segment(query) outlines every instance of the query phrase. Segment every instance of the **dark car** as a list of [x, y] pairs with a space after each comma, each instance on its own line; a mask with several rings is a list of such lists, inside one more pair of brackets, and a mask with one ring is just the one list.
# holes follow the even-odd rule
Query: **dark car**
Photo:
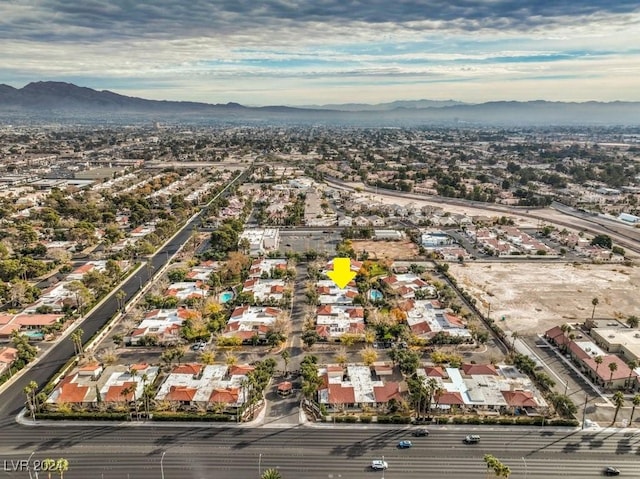
[[620, 471], [617, 468], [609, 466], [604, 469], [604, 474], [607, 476], [616, 476], [620, 475]]
[[412, 434], [415, 437], [425, 437], [429, 435], [429, 431], [425, 429], [417, 429], [413, 431]]
[[401, 449], [411, 448], [412, 446], [412, 442], [408, 440], [402, 440], [399, 442], [397, 447]]

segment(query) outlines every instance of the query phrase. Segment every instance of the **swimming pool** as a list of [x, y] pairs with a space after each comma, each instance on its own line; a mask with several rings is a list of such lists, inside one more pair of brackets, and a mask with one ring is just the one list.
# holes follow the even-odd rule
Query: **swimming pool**
[[234, 293], [230, 291], [225, 291], [227, 292], [223, 292], [220, 296], [220, 301], [221, 303], [225, 303], [229, 301], [234, 298]]
[[43, 340], [44, 338], [44, 333], [40, 330], [26, 330], [28, 331], [24, 331], [24, 336], [25, 335], [31, 339], [38, 340]]
[[369, 298], [374, 301], [380, 300], [383, 299], [383, 294], [378, 290], [373, 289], [369, 291]]

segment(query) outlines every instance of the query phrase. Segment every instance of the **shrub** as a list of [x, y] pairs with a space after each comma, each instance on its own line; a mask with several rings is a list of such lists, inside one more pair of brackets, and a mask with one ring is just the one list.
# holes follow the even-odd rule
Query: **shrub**
[[155, 421], [204, 421], [219, 422], [230, 421], [232, 420], [229, 415], [221, 414], [203, 414], [183, 412], [155, 412], [152, 419]]
[[377, 418], [377, 422], [381, 424], [386, 424], [391, 423], [391, 419], [390, 416], [382, 415], [378, 415]]
[[498, 424], [498, 419], [497, 417], [489, 416], [485, 416], [483, 419], [483, 424]]
[[466, 424], [467, 422], [467, 418], [463, 416], [455, 416], [452, 418], [452, 422], [455, 424]]
[[98, 421], [102, 420], [121, 421], [126, 421], [130, 418], [128, 413], [114, 412], [72, 412], [74, 411], [66, 413], [58, 412], [44, 412], [36, 413], [36, 419], [53, 420], [94, 420]]
[[372, 416], [370, 415], [361, 415], [360, 417], [360, 421], [363, 423], [371, 423], [372, 421]]

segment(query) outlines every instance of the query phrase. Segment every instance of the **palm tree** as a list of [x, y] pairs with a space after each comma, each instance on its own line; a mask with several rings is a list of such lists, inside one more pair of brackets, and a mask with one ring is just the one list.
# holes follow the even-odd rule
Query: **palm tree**
[[617, 371], [618, 367], [616, 362], [612, 361], [608, 364], [608, 367], [610, 371], [610, 388], [612, 385], [612, 378], [615, 371]]
[[61, 458], [56, 461], [56, 463], [55, 470], [59, 473], [60, 477], [60, 479], [63, 479], [64, 472], [66, 472], [69, 468], [69, 462], [67, 459]]
[[635, 408], [640, 405], [640, 394], [637, 394], [633, 396], [632, 401], [632, 409], [629, 421], [629, 424], [632, 425], [633, 417], [635, 412]]
[[632, 377], [635, 369], [639, 366], [639, 362], [635, 360], [631, 360], [628, 362], [628, 366], [630, 370], [627, 382], [629, 387], [633, 390], [633, 386]]
[[636, 316], [634, 315], [630, 315], [627, 319], [627, 324], [630, 328], [634, 329], [638, 327], [640, 323], [640, 319]]
[[36, 404], [36, 392], [38, 388], [38, 384], [34, 381], [30, 381], [28, 385], [24, 387], [23, 392], [25, 393], [28, 406], [32, 416], [32, 419], [35, 420], [35, 415], [37, 407]]
[[616, 408], [612, 424], [613, 425], [615, 424], [620, 408], [624, 405], [624, 401], [625, 401], [624, 395], [621, 391], [617, 391], [613, 396], [612, 401]]
[[511, 333], [512, 337], [512, 343], [511, 347], [512, 351], [515, 351], [515, 344], [516, 340], [520, 337], [519, 333], [516, 331], [514, 331]]
[[278, 470], [276, 469], [271, 468], [264, 471], [265, 472], [261, 475], [261, 479], [282, 479], [282, 476]]
[[598, 369], [603, 362], [603, 357], [599, 355], [594, 358], [594, 362], [596, 363], [596, 368], [595, 373], [597, 379], [597, 377]]
[[121, 289], [116, 292], [115, 296], [118, 303], [118, 309], [122, 311], [124, 311], [124, 299], [127, 297], [126, 292]]
[[48, 479], [52, 479], [51, 478], [52, 471], [56, 470], [56, 461], [51, 458], [47, 458], [43, 460], [42, 465], [42, 470], [47, 471], [48, 475]]
[[74, 350], [77, 356], [81, 355], [83, 352], [83, 348], [82, 337], [84, 333], [84, 332], [81, 328], [77, 328], [71, 335], [71, 339], [74, 344]]
[[596, 297], [594, 297], [591, 302], [593, 306], [592, 314], [591, 319], [593, 319], [594, 318], [596, 306], [599, 304], [599, 299]]
[[346, 349], [343, 348], [337, 352], [335, 356], [335, 360], [337, 364], [344, 368], [348, 360]]
[[233, 352], [229, 351], [225, 354], [225, 362], [228, 367], [231, 367], [237, 364], [238, 360], [237, 356], [234, 355]]
[[495, 471], [495, 467], [498, 462], [498, 459], [494, 456], [489, 454], [485, 454], [483, 458], [484, 463], [485, 462], [487, 469], [487, 476], [489, 475], [490, 471]]

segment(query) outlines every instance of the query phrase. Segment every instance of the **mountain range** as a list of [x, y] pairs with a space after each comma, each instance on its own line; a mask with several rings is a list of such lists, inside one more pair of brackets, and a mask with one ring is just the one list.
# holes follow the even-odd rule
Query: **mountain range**
[[0, 83], [0, 112], [7, 122], [14, 118], [47, 121], [65, 119], [81, 120], [90, 118], [94, 121], [119, 119], [128, 120], [222, 122], [359, 125], [369, 126], [462, 125], [536, 126], [540, 125], [640, 125], [640, 102], [595, 102], [503, 101], [469, 104], [453, 101], [435, 101], [427, 100], [390, 102], [373, 105], [352, 103], [348, 104], [314, 105], [299, 107], [278, 106], [248, 107], [237, 103], [213, 104], [194, 102], [150, 100], [122, 95], [106, 90], [100, 91], [63, 82], [41, 81], [31, 83], [19, 89]]

